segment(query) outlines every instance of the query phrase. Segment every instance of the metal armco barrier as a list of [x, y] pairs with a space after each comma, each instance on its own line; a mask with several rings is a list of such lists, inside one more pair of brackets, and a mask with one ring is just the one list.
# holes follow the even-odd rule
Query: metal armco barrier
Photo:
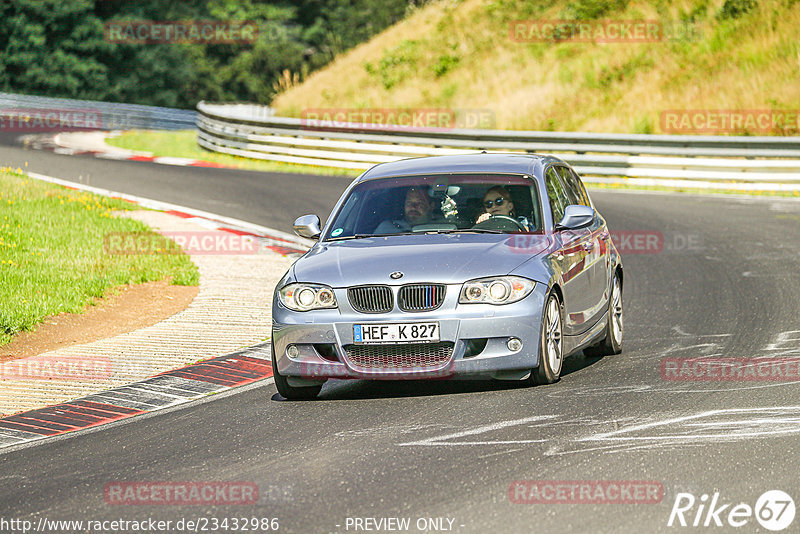
[[[54, 98], [16, 94], [0, 93], [0, 116], [6, 119], [7, 126], [15, 130], [24, 132], [25, 128], [15, 127], [13, 120], [19, 121], [25, 113], [31, 115], [31, 131], [36, 131], [39, 127], [33, 122], [36, 120], [61, 122], [70, 120], [69, 111], [77, 111], [91, 118], [90, 126], [97, 125], [97, 129], [106, 130], [151, 129], [165, 130], [194, 129], [197, 118], [197, 111], [140, 105]], [[74, 125], [66, 125], [66, 129], [73, 129]], [[49, 127], [46, 123], [43, 127]]]
[[276, 117], [269, 107], [246, 104], [214, 104], [199, 102], [198, 107], [198, 144], [209, 150], [252, 158], [294, 163], [357, 169], [366, 169], [378, 163], [419, 156], [465, 154], [486, 151], [557, 154], [582, 174], [588, 175], [707, 180], [731, 180], [751, 182], [800, 182], [800, 137], [697, 136], [521, 131], [462, 129], [415, 131], [407, 129], [361, 124], [338, 124], [333, 129], [323, 129], [296, 118]]

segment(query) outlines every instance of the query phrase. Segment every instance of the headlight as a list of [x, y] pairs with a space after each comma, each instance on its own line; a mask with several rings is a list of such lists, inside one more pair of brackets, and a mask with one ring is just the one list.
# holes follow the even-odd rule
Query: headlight
[[482, 303], [495, 304], [506, 304], [516, 302], [527, 296], [534, 289], [536, 282], [517, 276], [503, 276], [479, 279], [466, 282], [462, 287], [459, 299], [460, 304]]
[[281, 303], [288, 308], [295, 311], [307, 311], [315, 309], [337, 308], [336, 300], [333, 292], [331, 288], [327, 286], [317, 284], [293, 283], [282, 288], [279, 292], [279, 298]]

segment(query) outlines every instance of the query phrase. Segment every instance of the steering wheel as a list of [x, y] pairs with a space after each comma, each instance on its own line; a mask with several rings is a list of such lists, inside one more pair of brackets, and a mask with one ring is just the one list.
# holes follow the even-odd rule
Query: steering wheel
[[519, 221], [512, 217], [504, 215], [494, 215], [489, 218], [473, 226], [473, 228], [480, 229], [486, 229], [506, 231], [519, 231], [526, 232], [527, 230]]

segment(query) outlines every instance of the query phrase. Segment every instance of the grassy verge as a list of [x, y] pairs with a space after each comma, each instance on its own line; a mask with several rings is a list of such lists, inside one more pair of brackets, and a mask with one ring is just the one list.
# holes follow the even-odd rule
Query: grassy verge
[[110, 145], [131, 150], [149, 152], [156, 156], [180, 157], [208, 161], [224, 165], [247, 170], [345, 176], [356, 176], [360, 173], [355, 170], [303, 165], [260, 160], [212, 152], [202, 149], [196, 142], [196, 131], [192, 130], [178, 131], [151, 131], [133, 130], [125, 132], [119, 136], [110, 138], [106, 142]]
[[6, 168], [0, 170], [0, 345], [7, 344], [15, 333], [32, 329], [47, 317], [63, 312], [77, 313], [118, 286], [167, 279], [178, 285], [198, 285], [198, 269], [184, 253], [123, 255], [107, 254], [104, 249], [104, 236], [113, 232], [151, 233], [148, 227], [139, 221], [112, 215], [114, 210], [129, 210], [133, 206], [123, 201], [84, 193], [32, 180], [19, 172]]

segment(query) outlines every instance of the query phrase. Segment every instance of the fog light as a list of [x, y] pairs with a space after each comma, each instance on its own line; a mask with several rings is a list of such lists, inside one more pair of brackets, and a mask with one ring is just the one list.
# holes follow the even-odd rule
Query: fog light
[[523, 345], [521, 340], [515, 337], [511, 337], [507, 342], [507, 346], [510, 351], [515, 352], [521, 350], [522, 346]]
[[289, 345], [286, 350], [287, 354], [290, 358], [297, 358], [299, 354], [299, 351], [296, 345]]

